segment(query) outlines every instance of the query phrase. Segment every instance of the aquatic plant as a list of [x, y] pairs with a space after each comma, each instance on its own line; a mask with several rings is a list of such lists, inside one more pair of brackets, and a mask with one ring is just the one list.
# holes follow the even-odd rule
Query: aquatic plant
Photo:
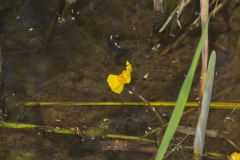
[[162, 160], [166, 152], [170, 142], [177, 128], [183, 113], [184, 108], [187, 101], [188, 96], [192, 85], [193, 79], [201, 52], [204, 42], [204, 40], [207, 34], [208, 28], [208, 23], [207, 26], [202, 33], [201, 37], [196, 50], [193, 58], [192, 63], [187, 74], [182, 86], [177, 100], [176, 105], [174, 109], [166, 130], [163, 137], [159, 148], [156, 156], [155, 160]]
[[203, 43], [202, 54], [202, 64], [200, 80], [200, 99], [202, 99], [201, 106], [201, 111], [196, 129], [196, 133], [194, 139], [194, 146], [193, 144], [194, 150], [194, 155], [193, 155], [195, 160], [200, 160], [202, 157], [204, 145], [206, 128], [208, 119], [209, 107], [209, 103], [210, 105], [212, 91], [214, 76], [215, 67], [216, 59], [216, 53], [213, 51], [210, 58], [209, 64], [207, 66], [208, 60], [208, 31], [209, 11], [209, 1], [207, 0], [200, 0], [200, 8], [201, 8], [200, 12], [202, 28], [202, 32], [206, 27], [207, 29], [207, 33]]
[[209, 107], [209, 106], [211, 99], [212, 90], [214, 78], [215, 68], [216, 59], [216, 55], [215, 51], [213, 51], [210, 58], [208, 66], [207, 71], [206, 79], [204, 92], [202, 100], [201, 112], [199, 118], [194, 139], [194, 155], [195, 159], [200, 159], [201, 156], [202, 158], [203, 152], [204, 143], [206, 128], [208, 119]]
[[[25, 102], [20, 102], [15, 104], [15, 106], [32, 107], [44, 107], [48, 106], [48, 107], [52, 106], [65, 107], [84, 107], [93, 106], [104, 107], [108, 106], [113, 107], [122, 107], [137, 106], [139, 107], [144, 106], [147, 104], [144, 102], [90, 102], [64, 101], [60, 101], [52, 102], [50, 101], [46, 102], [42, 101], [36, 102], [27, 101]], [[235, 103], [219, 102], [211, 102], [210, 104], [210, 108], [221, 109], [240, 109], [238, 106], [239, 106], [239, 103]], [[156, 102], [149, 102], [148, 101], [149, 105], [156, 107], [172, 107], [176, 106], [176, 102], [170, 102], [158, 101]], [[199, 107], [199, 103], [197, 102], [187, 102], [185, 106], [186, 107], [195, 108]]]

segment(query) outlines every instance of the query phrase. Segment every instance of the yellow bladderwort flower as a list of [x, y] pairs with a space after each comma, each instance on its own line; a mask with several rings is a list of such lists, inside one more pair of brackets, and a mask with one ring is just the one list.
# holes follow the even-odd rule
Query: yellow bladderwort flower
[[231, 159], [232, 160], [240, 160], [240, 153], [236, 152], [235, 152], [230, 155]]
[[123, 90], [125, 84], [129, 84], [131, 81], [131, 76], [132, 68], [131, 64], [127, 61], [126, 62], [126, 69], [122, 71], [123, 72], [119, 75], [108, 74], [110, 75], [107, 78], [107, 80], [108, 84], [112, 91], [118, 94], [120, 94]]

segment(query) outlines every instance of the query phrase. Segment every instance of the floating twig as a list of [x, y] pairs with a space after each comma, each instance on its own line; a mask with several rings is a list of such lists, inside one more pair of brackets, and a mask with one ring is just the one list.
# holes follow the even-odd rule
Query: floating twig
[[184, 1], [186, 0], [181, 0], [178, 5], [169, 16], [168, 18], [161, 28], [160, 28], [159, 32], [163, 32], [167, 26], [174, 17], [176, 14], [177, 16], [177, 22], [180, 28], [182, 28], [180, 23], [179, 18], [183, 10], [191, 1], [192, 0], [188, 0]]
[[162, 117], [158, 112], [154, 106], [152, 106], [150, 102], [146, 100], [143, 96], [137, 93], [133, 90], [133, 93], [140, 99], [148, 106], [151, 107], [151, 111], [153, 112], [160, 122], [161, 123], [161, 127], [164, 127], [165, 125], [165, 124]]
[[[161, 52], [160, 51], [161, 55], [165, 55], [167, 53], [172, 49], [177, 47], [179, 44], [186, 36], [189, 32], [193, 30], [193, 29], [198, 27], [199, 19], [200, 21], [200, 16], [198, 16], [186, 29], [186, 31], [175, 40], [177, 41], [175, 41], [168, 46], [162, 51]], [[223, 0], [223, 2], [219, 4], [211, 11], [209, 15], [210, 17], [213, 16], [217, 13], [227, 4], [228, 0]], [[215, 0], [212, 2], [211, 2], [210, 6], [215, 2], [217, 1]]]
[[225, 117], [224, 122], [230, 119], [233, 119], [231, 117], [234, 113], [236, 110], [240, 108], [240, 104], [236, 105], [230, 113]]
[[167, 153], [166, 154], [164, 157], [165, 159], [169, 156], [172, 154], [170, 153], [172, 153], [184, 142], [189, 135], [185, 135], [185, 137], [178, 143]]
[[229, 144], [230, 143], [236, 150], [240, 152], [240, 146], [239, 146], [231, 140], [229, 138], [225, 138], [226, 140], [226, 142], [227, 140]]

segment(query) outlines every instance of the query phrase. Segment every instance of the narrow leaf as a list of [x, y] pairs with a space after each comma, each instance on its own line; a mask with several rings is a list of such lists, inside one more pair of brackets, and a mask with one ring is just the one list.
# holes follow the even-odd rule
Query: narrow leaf
[[206, 80], [204, 92], [203, 96], [202, 103], [201, 111], [196, 129], [196, 131], [194, 141], [194, 155], [198, 157], [200, 156], [201, 157], [203, 153], [204, 142], [206, 130], [207, 123], [208, 119], [209, 107], [211, 99], [212, 90], [214, 78], [215, 67], [216, 59], [216, 55], [215, 51], [213, 51], [210, 58], [208, 66]]
[[196, 69], [201, 52], [202, 46], [203, 48], [203, 42], [207, 34], [208, 28], [208, 22], [203, 32], [202, 33], [201, 37], [194, 55], [192, 63], [185, 79], [182, 86], [177, 100], [176, 105], [174, 109], [167, 128], [164, 135], [157, 153], [155, 160], [162, 160], [166, 152], [169, 145], [170, 141], [174, 134], [177, 128], [183, 113], [184, 108], [187, 101], [188, 96], [191, 88], [193, 79]]

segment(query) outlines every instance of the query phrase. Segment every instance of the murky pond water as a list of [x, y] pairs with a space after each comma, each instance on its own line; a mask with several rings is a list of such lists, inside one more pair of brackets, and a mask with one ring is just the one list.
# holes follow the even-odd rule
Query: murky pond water
[[[200, 29], [194, 29], [175, 47], [165, 54], [160, 54], [178, 38], [171, 38], [159, 48], [158, 53], [153, 52], [149, 40], [152, 24], [152, 1], [148, 0], [124, 0], [78, 1], [64, 12], [64, 20], [57, 23], [49, 41], [44, 41], [57, 5], [57, 1], [33, 1], [29, 0], [21, 1], [2, 1], [0, 3], [0, 21], [1, 45], [4, 64], [3, 78], [5, 85], [6, 102], [9, 114], [6, 122], [15, 122], [71, 129], [71, 128], [90, 131], [97, 135], [82, 140], [79, 135], [63, 135], [47, 133], [38, 129], [25, 130], [9, 129], [0, 128], [0, 159], [13, 160], [48, 159], [119, 160], [145, 160], [154, 158], [154, 153], [146, 153], [146, 147], [143, 153], [138, 149], [115, 151], [106, 151], [109, 140], [98, 136], [106, 134], [114, 134], [138, 136], [142, 136], [154, 129], [159, 127], [159, 120], [145, 107], [118, 107], [114, 106], [96, 107], [71, 107], [67, 106], [41, 107], [30, 107], [16, 106], [16, 102], [35, 101], [51, 101], [55, 102], [68, 101], [88, 102], [127, 101], [142, 101], [138, 97], [127, 92], [134, 86], [135, 91], [150, 101], [176, 101], [182, 83], [192, 59], [200, 34]], [[238, 1], [231, 1], [217, 14], [211, 19], [209, 35], [210, 39], [210, 50], [216, 50], [217, 54], [216, 74], [213, 91], [213, 101], [226, 102], [240, 102], [240, 96], [240, 62], [240, 21], [239, 17], [240, 5]], [[240, 146], [240, 113], [237, 109], [231, 114], [232, 110], [211, 109], [209, 119], [208, 128], [228, 133], [224, 136]], [[133, 66], [133, 85], [125, 88], [122, 94], [118, 95], [113, 93], [108, 86], [106, 79], [109, 73], [121, 73], [127, 59]], [[206, 151], [218, 152], [228, 154], [236, 150], [228, 141], [222, 138], [206, 138]], [[167, 159], [191, 159], [192, 151], [183, 146], [192, 146], [193, 137], [189, 136], [177, 150], [173, 152]], [[197, 120], [197, 111], [182, 118], [181, 125], [195, 127]], [[189, 100], [194, 101], [198, 96], [198, 80], [200, 69], [198, 69]], [[164, 117], [165, 124], [169, 120], [172, 109], [168, 108], [158, 109]], [[173, 146], [183, 139], [185, 135], [178, 133], [173, 140]], [[105, 127], [102, 131], [103, 122], [108, 122]], [[149, 138], [157, 139], [155, 135]], [[113, 42], [108, 39], [115, 38]], [[114, 47], [116, 42], [119, 47]], [[145, 74], [149, 76], [144, 79]], [[230, 114], [230, 119], [226, 119]], [[136, 148], [140, 148], [137, 144]]]

